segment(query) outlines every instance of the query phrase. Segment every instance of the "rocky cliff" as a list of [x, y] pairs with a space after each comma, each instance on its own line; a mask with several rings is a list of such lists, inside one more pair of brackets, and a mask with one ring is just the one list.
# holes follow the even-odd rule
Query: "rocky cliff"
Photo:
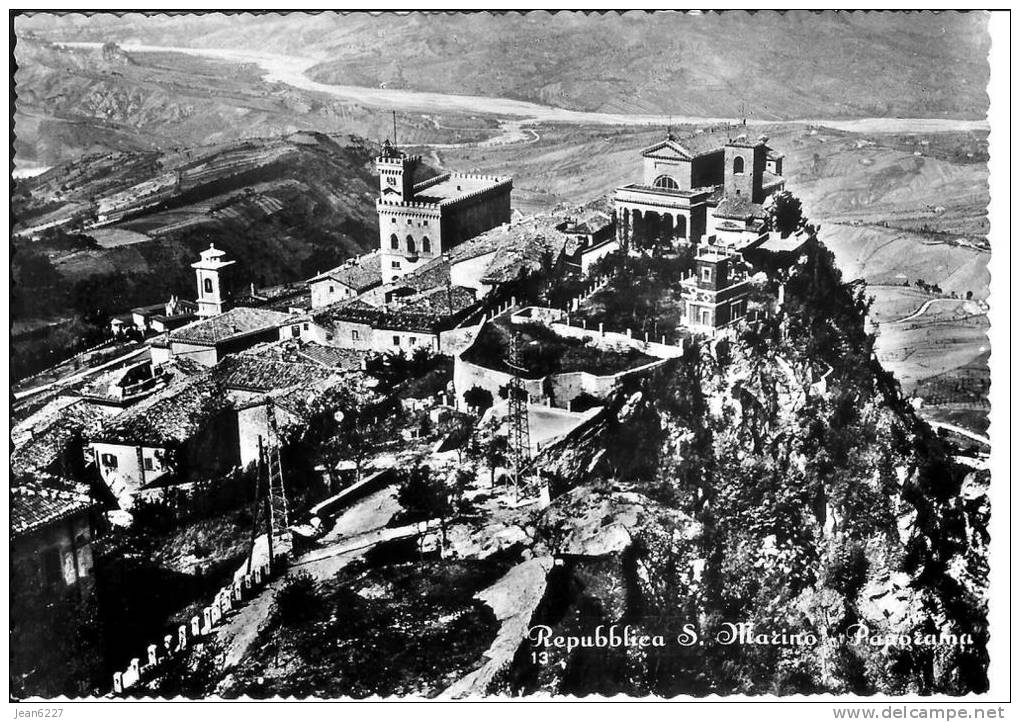
[[550, 579], [549, 592], [534, 621], [567, 640], [594, 634], [599, 625], [665, 639], [663, 647], [547, 647], [545, 659], [534, 660], [535, 645], [525, 642], [502, 691], [571, 694], [631, 694], [964, 693], [986, 690], [987, 472], [961, 464], [902, 399], [897, 383], [875, 362], [864, 324], [867, 303], [853, 286], [844, 285], [827, 249], [818, 245], [791, 269], [781, 310], [729, 339], [700, 345], [640, 385], [623, 390], [607, 412], [540, 457], [540, 465], [560, 492], [538, 526], [541, 545], [564, 560]]

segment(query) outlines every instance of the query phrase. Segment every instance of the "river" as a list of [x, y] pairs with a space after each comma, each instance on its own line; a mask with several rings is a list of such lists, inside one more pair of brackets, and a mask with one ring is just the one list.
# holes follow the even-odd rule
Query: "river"
[[[249, 51], [128, 44], [119, 46], [126, 52], [140, 53], [153, 52], [182, 54], [257, 65], [262, 69], [265, 81], [282, 83], [303, 90], [326, 94], [361, 105], [427, 112], [453, 112], [497, 115], [523, 119], [527, 123], [564, 123], [594, 125], [628, 125], [715, 124], [738, 122], [736, 118], [722, 118], [608, 113], [571, 110], [508, 98], [437, 93], [400, 89], [324, 84], [307, 77], [307, 71], [322, 60]], [[860, 118], [856, 119], [803, 119], [784, 122], [821, 125], [838, 130], [865, 133], [907, 133], [988, 130], [987, 120], [973, 120], [918, 118]], [[98, 49], [103, 44], [92, 42], [56, 42], [63, 47]], [[749, 119], [748, 125], [774, 125], [777, 121]]]

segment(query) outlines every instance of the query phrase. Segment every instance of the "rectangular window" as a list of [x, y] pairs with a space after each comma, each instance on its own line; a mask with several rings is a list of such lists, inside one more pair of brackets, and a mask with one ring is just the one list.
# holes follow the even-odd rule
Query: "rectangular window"
[[302, 327], [304, 331], [308, 331], [309, 329], [309, 323], [303, 323]]
[[118, 460], [117, 456], [109, 453], [105, 453], [101, 455], [101, 464], [105, 467], [113, 468], [114, 469], [118, 468]]
[[396, 335], [392, 337], [394, 346], [400, 346], [400, 337]]
[[703, 281], [707, 282], [711, 282], [711, 269], [705, 266], [702, 270], [702, 277]]
[[146, 471], [150, 471], [154, 470], [154, 462], [153, 458], [149, 457], [145, 457], [143, 460], [143, 466]]
[[398, 218], [394, 217], [391, 219], [392, 223], [396, 223]]
[[400, 261], [395, 260], [391, 262], [391, 267], [394, 269], [400, 269], [401, 267]]
[[426, 227], [430, 224], [426, 218], [424, 221], [423, 219], [422, 225]]
[[414, 337], [410, 337], [409, 340], [409, 345], [411, 346], [415, 346], [416, 344], [417, 339]]
[[296, 325], [295, 325], [291, 327], [292, 337], [296, 338], [300, 336], [300, 326]]
[[331, 284], [328, 288], [328, 290], [329, 294], [333, 294], [335, 291], [335, 287], [332, 285]]
[[360, 339], [360, 334], [358, 330], [352, 330], [351, 333], [352, 340], [356, 340], [355, 341]]

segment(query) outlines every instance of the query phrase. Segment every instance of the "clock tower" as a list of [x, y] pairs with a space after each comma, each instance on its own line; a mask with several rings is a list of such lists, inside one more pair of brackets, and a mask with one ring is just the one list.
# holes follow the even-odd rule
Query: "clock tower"
[[413, 200], [413, 182], [414, 168], [420, 160], [420, 156], [408, 157], [392, 145], [388, 139], [383, 144], [381, 153], [376, 159], [376, 167], [379, 174], [380, 186], [380, 198], [385, 201], [398, 202], [408, 202]]

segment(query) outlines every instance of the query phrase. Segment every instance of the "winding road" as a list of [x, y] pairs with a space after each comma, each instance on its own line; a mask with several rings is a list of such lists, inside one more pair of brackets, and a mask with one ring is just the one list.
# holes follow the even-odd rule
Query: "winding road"
[[972, 304], [979, 309], [970, 315], [979, 315], [983, 313], [976, 301], [947, 297], [936, 297], [928, 300], [921, 304], [915, 311], [908, 315], [891, 323], [903, 323], [914, 319], [924, 315], [934, 303], [941, 302], [951, 302], [957, 304]]

